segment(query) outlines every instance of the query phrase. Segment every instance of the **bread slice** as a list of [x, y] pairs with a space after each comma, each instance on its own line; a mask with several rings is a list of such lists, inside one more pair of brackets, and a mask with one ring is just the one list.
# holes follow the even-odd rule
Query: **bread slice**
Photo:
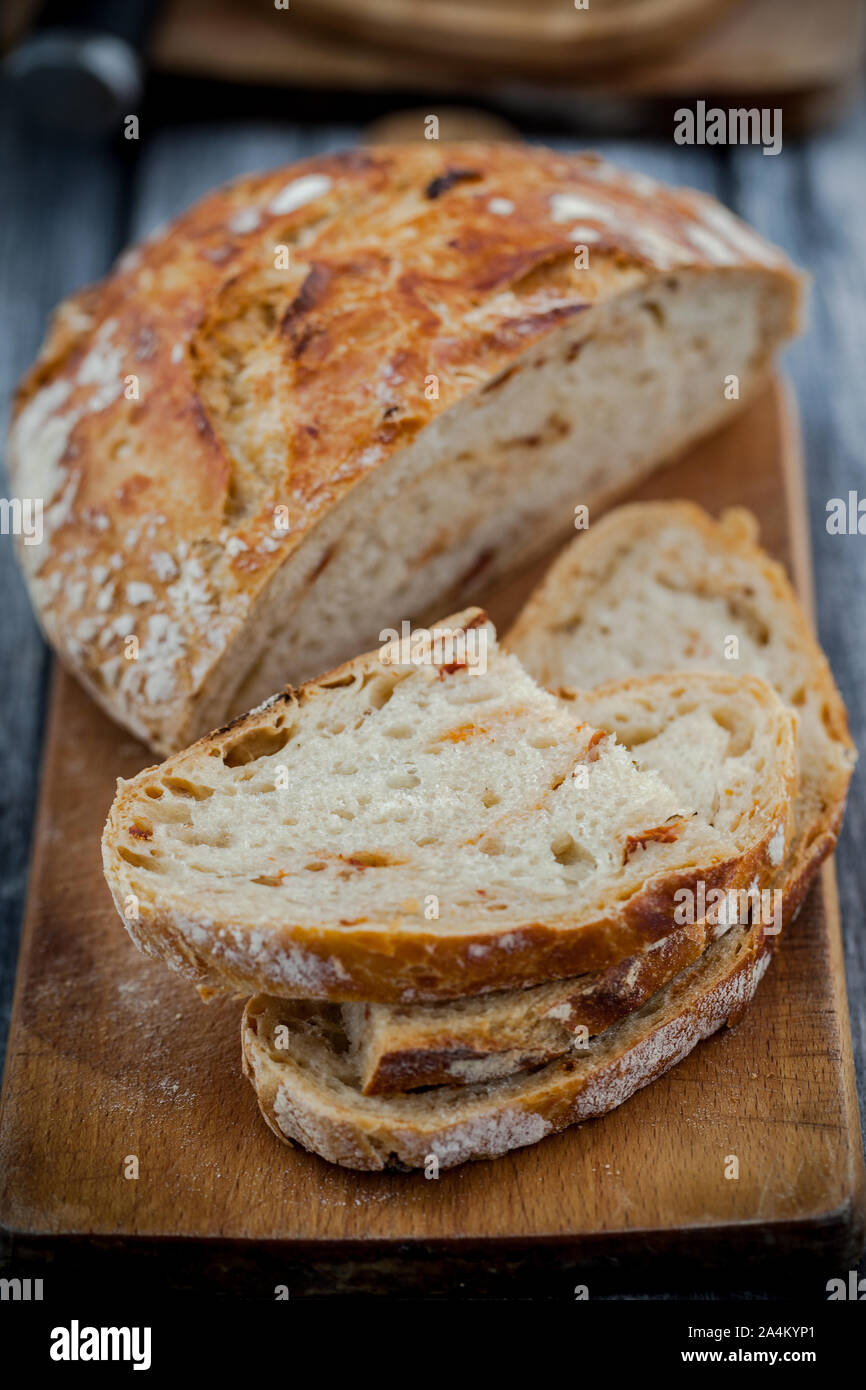
[[769, 691], [764, 696], [767, 735], [731, 770], [731, 796], [711, 815], [691, 774], [670, 785], [655, 767], [637, 768], [628, 749], [534, 683], [514, 656], [497, 649], [494, 629], [476, 609], [415, 637], [405, 652], [395, 643], [279, 698], [119, 787], [103, 836], [104, 869], [116, 904], [135, 942], [208, 990], [262, 991], [290, 997], [397, 1002], [421, 1001], [542, 982], [608, 966], [671, 932], [677, 892], [742, 887], [765, 876], [787, 840], [795, 775], [791, 716]]
[[[210, 195], [122, 258], [110, 276], [61, 305], [37, 362], [18, 393], [7, 458], [16, 495], [44, 499], [44, 542], [17, 550], [45, 635], [105, 709], [161, 753], [174, 751], [290, 682], [304, 681], [375, 644], [380, 627], [451, 612], [569, 530], [575, 502], [599, 507], [743, 408], [765, 384], [777, 350], [798, 328], [802, 284], [785, 258], [713, 199], [613, 167], [600, 159], [515, 143], [419, 143], [348, 150], [243, 179]], [[739, 377], [739, 399], [725, 399], [728, 375]]]
[[279, 1139], [300, 1144], [328, 1160], [354, 1169], [421, 1168], [435, 1158], [441, 1170], [473, 1159], [492, 1158], [527, 1145], [578, 1122], [607, 1113], [686, 1056], [703, 1038], [742, 1017], [770, 960], [773, 941], [761, 927], [734, 927], [700, 957], [633, 1014], [593, 1039], [588, 1049], [505, 1079], [462, 1087], [436, 1087], [419, 1093], [368, 1097], [361, 1092], [356, 1058], [348, 1044], [338, 1007], [257, 996], [248, 1002], [242, 1022], [243, 1067], [254, 1087], [263, 1118]]
[[[781, 894], [784, 923], [794, 916], [821, 862], [835, 843], [855, 756], [844, 709], [830, 671], [783, 572], [757, 545], [757, 521], [742, 508], [726, 512], [718, 522], [689, 501], [633, 504], [607, 514], [561, 555], [504, 640], [540, 681], [553, 688], [579, 682], [587, 687], [635, 672], [639, 679], [658, 671], [750, 671], [770, 681], [798, 714], [799, 786], [795, 809], [796, 828], [788, 852], [770, 882]], [[509, 1072], [522, 1058], [539, 1061], [567, 1050], [573, 1027], [594, 1025], [583, 991], [601, 989], [608, 1010], [641, 1000], [641, 981], [654, 983], [662, 959], [654, 954], [589, 978], [565, 981], [524, 992], [505, 991], [482, 1002], [466, 1001], [411, 1009], [372, 1005], [368, 1014], [354, 1008], [346, 1023], [363, 1065], [364, 1084], [371, 1092]], [[673, 936], [666, 949], [674, 960], [697, 944]], [[585, 694], [577, 700], [599, 727], [610, 727], [598, 707], [584, 706]], [[634, 993], [619, 994], [622, 980], [633, 980]], [[619, 726], [617, 736], [628, 743], [628, 733]]]
[[431, 1004], [401, 1005], [353, 1003], [342, 1004], [342, 1024], [356, 1059], [361, 1091], [368, 1096], [441, 1085], [467, 1085], [513, 1075], [587, 1046], [588, 1040], [638, 1008], [671, 978], [698, 958], [714, 935], [706, 918], [673, 931], [642, 951], [604, 970], [562, 981]]
[[779, 877], [784, 890], [786, 921], [796, 912], [820, 863], [834, 849], [856, 755], [849, 733], [845, 709], [827, 662], [798, 603], [784, 570], [757, 545], [758, 521], [744, 509], [731, 509], [717, 522], [695, 504], [681, 501], [631, 504], [606, 514], [560, 555], [503, 642], [544, 686], [586, 686], [661, 671], [708, 669], [752, 673], [768, 681], [798, 714], [799, 786], [795, 810], [796, 830]]
[[[358, 1057], [362, 1088], [367, 1095], [431, 1085], [493, 1079], [564, 1054], [635, 1009], [701, 953], [717, 929], [748, 919], [753, 907], [766, 907], [770, 915], [765, 924], [774, 930], [773, 901], [755, 896], [770, 882], [767, 873], [737, 899], [703, 902], [709, 913], [678, 914], [669, 934], [603, 971], [523, 989], [502, 991], [483, 997], [421, 1005], [345, 1004], [344, 1026]], [[693, 673], [686, 675], [662, 675], [610, 684], [592, 692], [567, 693], [568, 708], [577, 718], [615, 735], [641, 770], [655, 771], [705, 817], [715, 824], [733, 801], [740, 808], [744, 789], [753, 782], [756, 796], [763, 797], [762, 777], [787, 739], [788, 721], [780, 716], [780, 703], [767, 684], [757, 679], [727, 674]]]

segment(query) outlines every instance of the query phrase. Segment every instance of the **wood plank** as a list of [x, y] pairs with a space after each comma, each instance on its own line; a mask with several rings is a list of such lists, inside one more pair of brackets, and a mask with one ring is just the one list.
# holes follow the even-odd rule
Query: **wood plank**
[[[428, 1183], [421, 1174], [354, 1174], [279, 1144], [260, 1122], [252, 1090], [240, 1074], [237, 1001], [201, 1005], [190, 987], [136, 952], [125, 937], [101, 879], [97, 843], [116, 775], [130, 776], [148, 759], [143, 749], [108, 722], [68, 677], [55, 680], [36, 843], [37, 848], [0, 1123], [0, 1222], [24, 1237], [116, 1237], [134, 1251], [138, 1241], [178, 1237], [224, 1242], [274, 1242], [286, 1257], [311, 1246], [322, 1260], [334, 1249], [394, 1249], [396, 1242], [416, 1242], [390, 1276], [372, 1274], [373, 1286], [417, 1275], [430, 1242], [466, 1256], [504, 1244], [516, 1261], [524, 1241], [559, 1259], [596, 1259], [639, 1249], [664, 1250], [684, 1241], [694, 1259], [800, 1250], [847, 1265], [863, 1242], [864, 1184], [832, 867], [811, 895], [743, 1024], [706, 1043], [666, 1077], [608, 1116], [491, 1163], [470, 1164]], [[784, 413], [779, 393], [769, 393], [738, 421], [645, 485], [644, 496], [691, 496], [712, 508], [745, 501], [759, 513], [767, 545], [807, 584], [808, 546], [798, 494], [802, 482], [795, 450], [783, 450]], [[498, 621], [521, 600], [519, 584], [489, 601]], [[740, 1181], [724, 1180], [725, 1155], [740, 1157]], [[123, 1178], [124, 1158], [139, 1156], [139, 1180]]]
[[687, 44], [696, 34], [709, 30], [717, 32], [719, 21], [743, 0], [598, 0], [594, 7], [563, 6], [558, 0], [536, 0], [530, 9], [520, 0], [436, 0], [419, 8], [412, 0], [296, 0], [292, 11], [294, 22], [328, 30], [344, 41], [369, 43], [390, 51], [420, 53], [428, 57], [526, 73], [535, 70], [573, 73], [598, 64], [641, 62]]
[[788, 354], [786, 364], [803, 411], [807, 518], [814, 548], [820, 636], [847, 705], [852, 735], [862, 754], [854, 776], [838, 859], [842, 918], [849, 926], [844, 939], [856, 1071], [861, 1080], [861, 1123], [866, 1127], [866, 937], [859, 927], [863, 911], [863, 866], [866, 861], [866, 761], [866, 654], [864, 606], [866, 591], [866, 541], [863, 536], [830, 536], [826, 530], [827, 500], [855, 490], [864, 498], [863, 440], [866, 436], [866, 393], [856, 388], [866, 356], [866, 186], [863, 173], [863, 151], [866, 146], [866, 103], [861, 102], [853, 120], [830, 136], [785, 148], [780, 158], [765, 158], [743, 150], [731, 151], [731, 201], [736, 210], [772, 240], [784, 246], [795, 261], [813, 275], [808, 329]]
[[303, 26], [298, 12], [241, 11], [235, 0], [175, 0], [166, 7], [152, 47], [152, 60], [160, 71], [336, 91], [451, 93], [455, 99], [522, 100], [563, 120], [592, 121], [596, 105], [595, 125], [642, 130], [636, 109], [646, 116], [645, 102], [714, 97], [783, 103], [789, 121], [807, 129], [836, 109], [856, 78], [863, 50], [864, 16], [860, 0], [795, 0], [750, 0], [684, 46], [634, 63], [609, 63], [604, 69], [580, 71], [580, 81], [560, 73], [518, 93], [508, 80], [527, 80], [518, 61], [500, 68], [471, 59], [455, 46], [448, 59], [409, 50], [396, 53], [387, 48]]

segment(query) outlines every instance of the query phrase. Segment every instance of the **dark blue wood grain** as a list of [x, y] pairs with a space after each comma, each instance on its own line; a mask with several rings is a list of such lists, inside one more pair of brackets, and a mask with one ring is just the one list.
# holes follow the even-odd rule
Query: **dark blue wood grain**
[[[4, 435], [15, 383], [34, 358], [43, 338], [47, 315], [61, 297], [104, 272], [125, 233], [123, 209], [127, 179], [117, 157], [96, 158], [88, 147], [66, 145], [20, 131], [0, 97], [0, 429]], [[0, 825], [0, 1032], [5, 1047], [26, 883], [40, 753], [48, 659], [7, 536], [0, 536]], [[0, 476], [0, 495], [9, 496], [5, 467]]]

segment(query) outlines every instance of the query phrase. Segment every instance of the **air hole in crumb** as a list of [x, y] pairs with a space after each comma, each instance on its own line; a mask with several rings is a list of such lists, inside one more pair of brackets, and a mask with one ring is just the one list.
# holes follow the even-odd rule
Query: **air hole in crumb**
[[530, 747], [538, 749], [545, 749], [557, 746], [558, 740], [554, 734], [540, 732], [530, 736], [526, 740]]
[[556, 861], [565, 868], [579, 864], [594, 864], [595, 860], [589, 852], [575, 841], [569, 833], [565, 832], [551, 842], [550, 849]]
[[262, 758], [269, 757], [282, 749], [289, 740], [291, 731], [286, 729], [260, 728], [248, 730], [226, 747], [222, 755], [224, 764], [229, 767], [237, 767]]
[[217, 849], [230, 847], [232, 840], [228, 830], [216, 832], [212, 830], [205, 835], [197, 832], [191, 827], [180, 827], [176, 833], [176, 838], [189, 845], [200, 847], [204, 846]]
[[726, 711], [722, 710], [713, 710], [712, 715], [714, 722], [729, 734], [730, 741], [726, 750], [725, 757], [732, 758], [743, 756], [751, 746], [753, 739], [753, 729], [744, 726]]
[[386, 785], [391, 788], [398, 789], [411, 789], [420, 785], [421, 779], [415, 774], [407, 771], [393, 774], [387, 778]]
[[118, 850], [119, 856], [126, 862], [136, 867], [147, 869], [151, 869], [154, 867], [151, 861], [148, 857], [136, 854], [129, 850], [125, 847], [121, 846]]
[[483, 854], [490, 856], [497, 856], [505, 853], [505, 845], [499, 836], [488, 836], [480, 842], [479, 848]]
[[316, 683], [320, 689], [338, 689], [353, 685], [356, 678], [354, 673], [346, 675], [338, 676], [326, 679], [320, 679]]
[[616, 724], [615, 733], [620, 742], [629, 749], [636, 748], [658, 736], [658, 729], [643, 727], [628, 727], [628, 717], [623, 714], [615, 715], [610, 722]]
[[174, 794], [198, 801], [209, 799], [213, 794], [213, 789], [202, 784], [195, 783], [187, 779], [173, 776], [166, 776], [163, 780], [163, 786]]
[[399, 678], [396, 673], [391, 675], [368, 673], [364, 680], [362, 688], [370, 705], [375, 709], [379, 710], [383, 708], [391, 698]]

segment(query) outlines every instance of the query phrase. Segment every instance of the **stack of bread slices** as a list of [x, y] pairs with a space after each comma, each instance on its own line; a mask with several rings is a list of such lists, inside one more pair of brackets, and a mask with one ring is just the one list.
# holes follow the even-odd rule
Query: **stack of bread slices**
[[[507, 142], [418, 143], [329, 153], [220, 188], [123, 256], [109, 277], [62, 304], [17, 397], [7, 456], [14, 491], [44, 506], [44, 542], [18, 551], [44, 633], [106, 712], [169, 760], [120, 785], [103, 838], [105, 876], [134, 942], [209, 992], [246, 994], [242, 1054], [266, 1120], [278, 1135], [354, 1168], [448, 1164], [504, 1153], [618, 1104], [747, 1007], [778, 940], [837, 834], [854, 755], [839, 694], [784, 575], [761, 551], [746, 513], [713, 520], [686, 502], [608, 510], [649, 474], [742, 410], [764, 390], [779, 350], [799, 328], [804, 282], [783, 255], [711, 198], [581, 155]], [[572, 533], [576, 506], [593, 524], [563, 555], [503, 641], [473, 602]], [[383, 630], [410, 618], [427, 629], [383, 645]]]
[[635, 504], [611, 512], [563, 552], [512, 628], [500, 641], [483, 611], [471, 609], [360, 657], [267, 703], [119, 786], [103, 841], [105, 874], [124, 924], [139, 947], [192, 979], [204, 994], [221, 991], [250, 994], [242, 1024], [243, 1063], [270, 1129], [334, 1162], [360, 1169], [452, 1164], [499, 1155], [617, 1106], [747, 1009], [776, 945], [838, 833], [854, 756], [840, 695], [782, 570], [759, 549], [753, 517], [739, 510], [714, 520], [689, 502]]

